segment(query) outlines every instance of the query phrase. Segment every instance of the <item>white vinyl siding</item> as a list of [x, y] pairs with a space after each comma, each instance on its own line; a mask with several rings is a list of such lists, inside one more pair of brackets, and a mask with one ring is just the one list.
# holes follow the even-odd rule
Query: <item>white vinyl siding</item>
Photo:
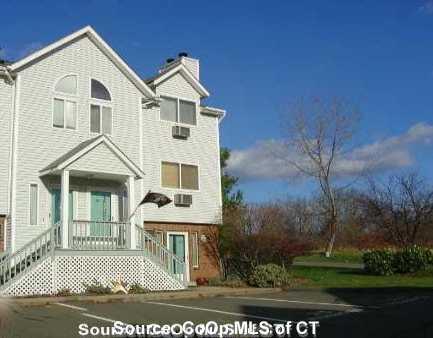
[[[39, 181], [39, 171], [81, 143], [97, 135], [90, 133], [90, 104], [109, 106], [112, 110], [112, 133], [110, 137], [128, 158], [139, 165], [143, 151], [138, 144], [142, 94], [124, 74], [88, 37], [84, 36], [61, 48], [23, 69], [19, 73], [19, 115], [16, 175], [16, 230], [14, 235], [15, 248], [18, 249], [51, 226], [51, 198], [47, 187], [39, 182], [39, 212], [37, 225], [29, 227], [29, 184]], [[77, 102], [77, 128], [73, 133], [52, 126], [53, 102], [55, 98]], [[75, 74], [78, 80], [76, 97], [56, 92], [54, 87], [58, 80], [67, 74]], [[91, 78], [96, 78], [108, 86], [113, 102], [91, 99]], [[119, 174], [117, 164], [107, 165], [107, 161], [96, 163], [96, 160], [87, 157], [89, 167]], [[135, 184], [136, 200], [142, 199], [141, 184]], [[13, 100], [6, 95], [0, 98], [0, 109], [4, 98], [11, 104]], [[122, 168], [121, 175], [131, 175], [130, 170]], [[159, 173], [160, 159], [155, 164], [155, 170]], [[8, 200], [6, 195], [5, 199], [0, 198], [0, 205]], [[80, 168], [86, 168], [86, 163], [80, 163]], [[6, 174], [4, 187], [8, 187]], [[160, 185], [160, 178], [155, 182]], [[3, 144], [9, 145], [9, 140]]]
[[29, 219], [30, 225], [37, 225], [38, 221], [38, 185], [36, 184], [30, 184], [29, 199]]

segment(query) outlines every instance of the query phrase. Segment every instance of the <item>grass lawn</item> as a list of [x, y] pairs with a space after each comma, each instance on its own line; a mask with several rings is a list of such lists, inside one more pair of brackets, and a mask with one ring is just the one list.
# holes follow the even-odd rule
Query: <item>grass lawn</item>
[[339, 250], [334, 252], [329, 258], [325, 257], [323, 252], [316, 252], [303, 256], [295, 258], [295, 262], [307, 262], [330, 263], [328, 262], [335, 263], [362, 263], [362, 252], [357, 250]]
[[369, 275], [359, 269], [337, 268], [314, 267], [292, 266], [291, 270], [295, 278], [301, 279], [302, 281], [300, 286], [305, 287], [340, 288], [371, 288], [394, 287], [417, 288], [433, 288], [433, 270], [425, 271], [410, 275], [377, 276]]

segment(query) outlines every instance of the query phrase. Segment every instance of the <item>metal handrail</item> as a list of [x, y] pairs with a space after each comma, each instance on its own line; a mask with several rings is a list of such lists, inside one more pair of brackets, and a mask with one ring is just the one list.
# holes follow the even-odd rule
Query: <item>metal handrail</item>
[[60, 228], [60, 224], [55, 224], [25, 245], [17, 251], [9, 255], [0, 262], [0, 289], [15, 278], [31, 268], [38, 263], [49, 254], [54, 253], [55, 247], [58, 247], [61, 243]]
[[162, 268], [174, 278], [186, 286], [188, 282], [186, 272], [186, 265], [185, 261], [168, 249], [158, 240], [144, 229], [137, 225], [136, 224], [137, 244], [139, 249], [143, 250], [144, 256], [150, 258], [155, 263]]

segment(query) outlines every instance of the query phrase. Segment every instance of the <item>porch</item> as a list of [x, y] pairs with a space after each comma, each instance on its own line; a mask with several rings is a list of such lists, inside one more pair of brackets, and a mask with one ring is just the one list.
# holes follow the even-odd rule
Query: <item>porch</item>
[[140, 190], [135, 188], [138, 181], [145, 175], [138, 166], [125, 155], [109, 137], [102, 135], [80, 144], [41, 170], [40, 176], [43, 183], [50, 196], [51, 201], [47, 201], [45, 209], [41, 210], [52, 225], [59, 225], [60, 243], [62, 249], [87, 250], [110, 250], [137, 249], [135, 225], [141, 223], [141, 219], [134, 213], [136, 206], [136, 199], [141, 198]]

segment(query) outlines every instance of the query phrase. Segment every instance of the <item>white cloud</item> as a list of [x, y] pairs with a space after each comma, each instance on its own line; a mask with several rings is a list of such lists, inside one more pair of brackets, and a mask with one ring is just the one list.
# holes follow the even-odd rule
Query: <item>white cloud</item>
[[424, 4], [419, 7], [419, 11], [426, 14], [433, 14], [433, 0], [428, 0], [424, 1]]
[[[410, 146], [424, 143], [425, 144], [430, 144], [433, 137], [433, 126], [425, 123], [419, 123], [414, 125], [404, 133], [400, 135], [387, 138], [365, 145], [356, 148], [344, 157], [337, 160], [334, 168], [337, 175], [341, 177], [350, 177], [358, 175], [367, 170], [370, 172], [381, 172], [393, 169], [403, 168], [412, 165], [414, 162], [411, 152]], [[253, 147], [241, 150], [233, 150], [230, 158], [228, 162], [228, 171], [244, 180], [289, 179], [299, 176], [298, 171], [294, 167], [290, 165], [286, 159], [295, 159], [296, 153], [285, 146], [281, 141], [275, 140], [258, 141]]]

